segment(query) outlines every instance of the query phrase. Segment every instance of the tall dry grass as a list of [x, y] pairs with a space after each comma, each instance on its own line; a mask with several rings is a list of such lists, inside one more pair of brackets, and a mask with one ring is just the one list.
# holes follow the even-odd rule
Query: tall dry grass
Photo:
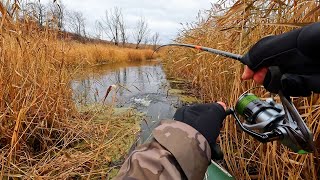
[[[288, 0], [283, 1], [247, 0], [240, 0], [238, 1], [220, 1], [216, 4], [213, 4], [212, 8], [199, 16], [198, 22], [191, 24], [182, 29], [177, 39], [178, 42], [196, 44], [215, 48], [239, 54], [243, 54], [247, 52], [250, 47], [262, 37], [273, 34], [279, 34], [293, 29], [319, 20], [320, 10], [320, 2], [312, 1]], [[228, 170], [239, 179], [317, 179], [320, 177], [319, 173], [319, 164], [314, 154], [303, 155], [299, 155], [288, 150], [288, 149], [276, 142], [265, 144], [261, 144], [244, 133], [239, 131], [233, 118], [228, 118], [225, 122], [224, 130], [221, 136], [222, 140], [220, 142], [225, 154], [225, 165]], [[228, 106], [233, 106], [241, 93], [250, 88], [256, 86], [252, 81], [245, 82], [241, 81], [241, 74], [243, 70], [243, 65], [237, 62], [218, 56], [195, 50], [175, 48], [166, 50], [166, 58], [164, 58], [167, 70], [170, 75], [176, 77], [184, 78], [192, 82], [196, 88], [200, 88], [199, 93], [203, 100], [208, 101], [221, 100], [227, 102]], [[303, 117], [312, 131], [319, 148], [319, 140], [320, 127], [319, 123], [320, 107], [320, 96], [315, 94], [309, 98], [300, 98], [295, 100]], [[260, 90], [255, 92], [258, 96], [263, 97], [269, 95], [265, 92]]]
[[[70, 84], [70, 72], [69, 65], [87, 64], [82, 62], [84, 60], [93, 65], [102, 57], [106, 57], [106, 63], [110, 61], [105, 54], [114, 53], [113, 58], [118, 58], [116, 54], [123, 52], [114, 48], [106, 48], [102, 45], [86, 45], [74, 43], [68, 43], [58, 40], [58, 32], [46, 27], [39, 29], [30, 17], [20, 15], [17, 0], [13, 5], [9, 4], [11, 8], [8, 12], [4, 4], [0, 2], [0, 109], [0, 179], [41, 179], [94, 178], [103, 177], [108, 179], [108, 174], [118, 167], [133, 141], [139, 128], [136, 124], [138, 120], [131, 111], [121, 115], [114, 115], [113, 108], [109, 107], [93, 107], [83, 112], [77, 112], [74, 106]], [[129, 53], [138, 54], [133, 56], [142, 56], [140, 51], [125, 50], [129, 57]], [[97, 56], [97, 52], [101, 52], [102, 56]], [[110, 59], [111, 63], [116, 60]], [[73, 55], [79, 58], [74, 59]]]
[[63, 42], [65, 46], [65, 61], [66, 65], [71, 66], [88, 66], [104, 64], [121, 62], [136, 61], [142, 61], [149, 60], [157, 56], [152, 57], [153, 51], [150, 49], [138, 49], [118, 47], [118, 46], [94, 43], [87, 43], [85, 44], [77, 42]]

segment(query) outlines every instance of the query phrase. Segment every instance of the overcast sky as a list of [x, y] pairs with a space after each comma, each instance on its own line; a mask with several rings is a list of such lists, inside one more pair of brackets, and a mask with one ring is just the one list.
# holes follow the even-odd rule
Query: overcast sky
[[[64, 5], [69, 9], [83, 12], [86, 18], [86, 26], [87, 30], [91, 35], [94, 31], [95, 21], [100, 19], [105, 15], [105, 10], [110, 9], [114, 7], [119, 7], [123, 10], [124, 17], [129, 29], [133, 28], [140, 17], [143, 16], [147, 20], [152, 33], [159, 32], [161, 39], [161, 43], [166, 43], [173, 39], [181, 27], [180, 23], [184, 23], [194, 21], [197, 14], [200, 10], [209, 9], [211, 6], [210, 2], [214, 2], [216, 0], [62, 0]], [[51, 0], [41, 0], [41, 2], [46, 3]]]

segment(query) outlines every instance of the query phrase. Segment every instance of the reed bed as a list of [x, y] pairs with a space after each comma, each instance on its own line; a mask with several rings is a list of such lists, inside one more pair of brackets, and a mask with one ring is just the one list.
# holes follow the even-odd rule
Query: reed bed
[[120, 47], [111, 45], [94, 43], [87, 43], [85, 44], [77, 42], [64, 42], [66, 52], [65, 53], [65, 62], [67, 66], [90, 66], [103, 64], [123, 62], [136, 61], [143, 61], [152, 59], [158, 56], [152, 56], [154, 50], [148, 49], [137, 49]]
[[[58, 32], [48, 27], [39, 28], [29, 17], [21, 16], [18, 11], [18, 4], [13, 4], [10, 13], [0, 1], [1, 22], [0, 27], [0, 151], [0, 179], [67, 179], [96, 178], [100, 177], [108, 179], [115, 173], [136, 137], [139, 127], [137, 123], [139, 118], [131, 111], [124, 112], [120, 115], [115, 114], [112, 107], [105, 106], [101, 107], [91, 107], [80, 112], [76, 110], [72, 97], [70, 82], [72, 66], [101, 63], [96, 61], [102, 57], [106, 58], [105, 62], [113, 62], [122, 51], [115, 48], [102, 45], [82, 44], [58, 40]], [[125, 49], [126, 53], [139, 54], [135, 56], [147, 57], [141, 51]], [[106, 54], [114, 52], [113, 58], [108, 59]], [[77, 55], [78, 59], [74, 59], [72, 55]], [[120, 60], [129, 60], [125, 57]], [[96, 55], [100, 52], [101, 56]]]
[[[220, 1], [212, 6], [212, 8], [199, 15], [198, 21], [192, 24], [188, 24], [180, 33], [176, 40], [177, 42], [195, 44], [211, 47], [239, 54], [243, 54], [247, 52], [250, 47], [261, 38], [273, 34], [279, 34], [319, 20], [320, 9], [319, 2], [315, 1], [286, 0], [282, 1], [246, 0], [247, 1], [240, 0], [238, 1]], [[225, 123], [220, 142], [225, 154], [224, 158], [225, 160], [224, 166], [238, 179], [320, 179], [318, 158], [314, 154], [302, 155], [295, 154], [283, 146], [276, 142], [265, 144], [261, 144], [244, 133], [239, 131], [233, 118], [228, 118]], [[238, 62], [218, 56], [191, 49], [175, 48], [165, 49], [166, 55], [165, 60], [165, 68], [170, 76], [182, 78], [186, 79], [193, 83], [194, 87], [199, 89], [199, 94], [204, 101], [209, 102], [216, 100], [222, 100], [232, 107], [241, 93], [252, 87], [257, 86], [251, 81], [245, 82], [241, 81], [241, 75], [244, 66]], [[315, 94], [308, 98], [296, 98], [295, 102], [299, 107], [301, 113], [310, 128], [313, 132], [318, 149], [320, 128], [319, 122], [320, 106], [320, 100], [319, 95]], [[258, 90], [254, 92], [261, 97], [265, 97], [269, 94], [262, 90]]]

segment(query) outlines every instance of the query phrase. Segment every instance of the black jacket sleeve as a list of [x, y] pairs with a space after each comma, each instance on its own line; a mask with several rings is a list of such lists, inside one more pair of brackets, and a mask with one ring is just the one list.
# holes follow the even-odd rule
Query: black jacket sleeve
[[310, 25], [285, 33], [278, 35], [269, 36], [262, 39], [257, 42], [249, 51], [243, 58], [243, 62], [250, 67], [254, 71], [259, 69], [262, 67], [279, 66], [284, 73], [290, 73], [309, 74], [320, 73], [320, 69], [318, 68], [320, 65], [320, 54], [319, 50], [320, 44], [320, 23], [315, 23]]
[[[311, 94], [311, 91], [316, 92], [320, 92], [320, 83], [319, 79], [320, 75], [320, 53], [319, 49], [320, 45], [320, 23], [315, 23], [286, 33], [266, 37], [260, 40], [251, 48], [247, 54], [245, 54], [242, 60], [252, 70], [256, 71], [263, 67], [278, 66], [282, 75], [279, 80], [270, 80], [274, 76], [267, 75], [264, 84], [267, 89], [274, 89], [267, 86], [271, 82], [279, 82], [280, 84], [276, 86], [285, 91], [287, 95], [298, 96], [307, 96]], [[268, 74], [270, 74], [269, 70]]]

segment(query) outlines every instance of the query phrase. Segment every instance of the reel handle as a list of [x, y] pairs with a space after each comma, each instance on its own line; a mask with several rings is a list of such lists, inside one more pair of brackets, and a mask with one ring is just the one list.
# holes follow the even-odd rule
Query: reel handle
[[[297, 129], [287, 130], [283, 132], [285, 140], [290, 138], [295, 140], [298, 139], [303, 140], [299, 142], [298, 145], [309, 152], [312, 152], [314, 149], [313, 135], [307, 126], [294, 105], [291, 101], [291, 99], [289, 95], [291, 90], [286, 88], [286, 84], [283, 84], [283, 74], [279, 66], [272, 66], [268, 68], [268, 70], [264, 82], [264, 86], [268, 91], [272, 93], [279, 94], [286, 118], [284, 119], [288, 124], [292, 123], [296, 123], [300, 133], [295, 132]], [[286, 146], [294, 147], [290, 149], [300, 149], [295, 147], [291, 142]], [[307, 95], [307, 93], [304, 94]]]
[[[278, 104], [271, 100], [263, 101], [251, 93], [247, 94], [243, 94], [239, 99], [234, 109], [229, 109], [225, 112], [229, 115], [233, 115], [235, 119], [241, 130], [245, 132], [254, 138], [263, 143], [277, 140], [282, 142], [281, 143], [289, 148], [293, 151], [300, 154], [304, 154], [309, 153], [314, 151], [313, 135], [304, 122], [294, 105], [291, 101], [290, 97], [285, 97], [281, 91], [279, 91], [279, 94], [282, 104]], [[237, 115], [238, 114], [244, 116], [249, 124], [242, 123]]]
[[[302, 118], [294, 105], [291, 101], [290, 97], [286, 97], [284, 96], [282, 91], [280, 90], [278, 94], [279, 94], [281, 101], [283, 105], [287, 123], [296, 123], [296, 124], [300, 131], [302, 135], [302, 137], [296, 137], [296, 139], [297, 139], [301, 138], [303, 142], [299, 143], [299, 144], [302, 148], [308, 152], [312, 152], [315, 148], [314, 142], [313, 139], [313, 134], [309, 129]], [[294, 136], [294, 134], [290, 134], [287, 136]]]
[[227, 113], [227, 115], [231, 115], [235, 118], [237, 123], [244, 132], [245, 132], [254, 138], [263, 143], [269, 142], [277, 140], [280, 140], [283, 136], [281, 132], [275, 129], [274, 131], [263, 133], [259, 133], [249, 129], [245, 127], [244, 126], [241, 122], [233, 108], [231, 108], [226, 111]]

